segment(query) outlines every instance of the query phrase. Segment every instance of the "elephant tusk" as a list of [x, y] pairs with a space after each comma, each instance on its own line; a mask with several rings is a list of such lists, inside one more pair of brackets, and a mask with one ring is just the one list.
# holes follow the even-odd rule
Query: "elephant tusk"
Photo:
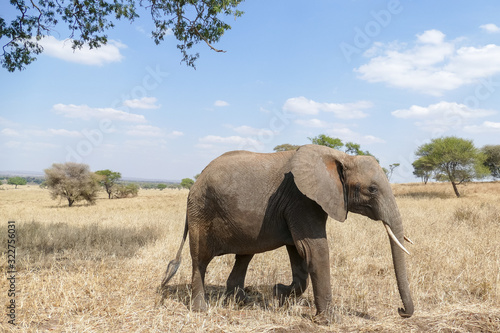
[[404, 239], [408, 242], [413, 245], [415, 243], [413, 241], [406, 236], [404, 236]]
[[410, 255], [409, 251], [404, 248], [404, 247], [399, 241], [394, 234], [389, 225], [388, 225], [384, 223], [384, 225], [390, 238], [406, 253], [409, 255]]

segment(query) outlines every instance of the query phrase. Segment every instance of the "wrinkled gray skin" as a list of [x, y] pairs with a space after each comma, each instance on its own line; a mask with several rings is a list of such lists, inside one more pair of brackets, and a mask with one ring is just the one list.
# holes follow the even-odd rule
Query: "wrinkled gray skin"
[[[162, 284], [163, 289], [179, 267], [182, 247], [188, 232], [192, 261], [192, 310], [206, 311], [204, 281], [207, 265], [216, 256], [227, 254], [237, 254], [234, 267], [227, 281], [227, 292], [234, 295], [239, 299], [244, 299], [244, 282], [247, 268], [254, 254], [272, 250], [285, 245], [289, 254], [293, 276], [291, 284], [287, 286], [279, 284], [274, 287], [275, 295], [281, 300], [291, 294], [301, 295], [307, 287], [309, 275], [313, 289], [318, 322], [324, 321], [332, 299], [331, 293], [329, 252], [325, 227], [328, 215], [337, 221], [344, 222], [348, 212], [358, 213], [388, 225], [402, 244], [404, 236], [402, 222], [390, 185], [384, 172], [373, 157], [348, 155], [342, 152], [318, 145], [305, 145], [294, 151], [264, 154], [241, 151], [228, 152], [211, 162], [203, 171], [191, 189], [188, 197], [186, 226], [182, 243], [175, 260], [171, 261]], [[414, 310], [410, 292], [405, 263], [405, 254], [389, 237], [398, 287], [404, 307], [399, 309], [401, 317], [410, 317]]]

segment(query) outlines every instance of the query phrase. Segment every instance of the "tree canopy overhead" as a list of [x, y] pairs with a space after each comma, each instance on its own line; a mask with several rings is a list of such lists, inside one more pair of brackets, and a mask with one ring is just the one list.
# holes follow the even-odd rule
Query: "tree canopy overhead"
[[34, 61], [37, 55], [43, 52], [43, 47], [39, 43], [43, 37], [50, 36], [56, 25], [61, 24], [66, 25], [70, 32], [69, 38], [73, 40], [73, 49], [82, 48], [86, 43], [91, 49], [96, 48], [107, 43], [107, 31], [113, 28], [118, 20], [127, 20], [131, 22], [139, 17], [137, 7], [143, 7], [149, 12], [155, 26], [152, 36], [153, 40], [157, 44], [164, 40], [165, 35], [172, 33], [178, 41], [177, 47], [182, 55], [182, 59], [188, 66], [195, 67], [195, 62], [199, 54], [190, 54], [190, 50], [196, 43], [205, 42], [213, 51], [224, 52], [213, 46], [231, 26], [220, 19], [224, 16], [240, 17], [243, 13], [235, 8], [244, 0], [10, 0], [11, 5], [16, 8], [17, 16], [8, 22], [4, 14], [0, 14], [0, 42], [3, 48], [0, 60], [1, 65], [9, 71], [21, 70]]

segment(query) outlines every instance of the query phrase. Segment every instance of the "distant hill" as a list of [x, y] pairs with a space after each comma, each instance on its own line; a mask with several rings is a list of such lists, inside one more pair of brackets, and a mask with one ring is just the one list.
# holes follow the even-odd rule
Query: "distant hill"
[[[0, 171], [0, 179], [18, 176], [23, 177], [44, 178], [45, 174], [42, 172], [31, 171], [21, 170], [13, 171], [15, 170], [7, 170], [3, 171]], [[126, 182], [151, 183], [179, 184], [181, 180], [152, 179], [136, 177], [122, 177], [122, 181]]]
[[43, 172], [29, 171], [24, 170], [16, 171], [9, 170], [5, 171], [0, 171], [0, 177], [4, 178], [5, 177], [12, 177], [16, 176], [25, 177], [44, 177], [44, 173]]

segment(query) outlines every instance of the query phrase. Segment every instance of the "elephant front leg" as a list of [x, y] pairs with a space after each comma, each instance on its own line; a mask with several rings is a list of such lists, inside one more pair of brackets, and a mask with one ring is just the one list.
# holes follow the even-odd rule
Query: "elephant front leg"
[[330, 268], [328, 243], [326, 238], [309, 239], [311, 238], [297, 241], [297, 249], [299, 254], [305, 259], [311, 280], [316, 308], [316, 313], [314, 321], [320, 324], [327, 324], [330, 322], [328, 313], [332, 305], [332, 297], [330, 279]]
[[291, 266], [292, 272], [292, 283], [288, 286], [282, 284], [278, 284], [274, 286], [273, 291], [274, 296], [278, 298], [281, 306], [283, 305], [286, 298], [287, 298], [291, 295], [300, 296], [305, 291], [307, 287], [308, 271], [307, 264], [303, 257], [301, 257], [295, 246], [291, 245], [287, 245], [287, 249], [290, 259]]
[[234, 299], [236, 303], [245, 302], [246, 296], [244, 290], [244, 283], [247, 270], [249, 264], [254, 255], [250, 254], [251, 255], [235, 255], [235, 263], [226, 283], [227, 288], [226, 291], [227, 295], [234, 295]]

